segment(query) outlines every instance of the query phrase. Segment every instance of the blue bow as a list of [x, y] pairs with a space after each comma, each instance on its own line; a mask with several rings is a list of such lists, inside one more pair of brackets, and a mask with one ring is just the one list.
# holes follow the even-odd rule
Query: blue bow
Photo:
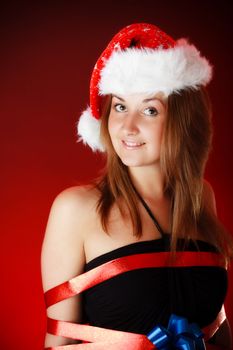
[[176, 315], [172, 314], [169, 320], [168, 327], [167, 329], [162, 326], [158, 325], [153, 328], [147, 335], [148, 339], [155, 345], [157, 349], [162, 350], [170, 350], [174, 349], [181, 350], [206, 350], [205, 344], [203, 339], [203, 335], [204, 335], [199, 327], [196, 323], [189, 324], [187, 319]]

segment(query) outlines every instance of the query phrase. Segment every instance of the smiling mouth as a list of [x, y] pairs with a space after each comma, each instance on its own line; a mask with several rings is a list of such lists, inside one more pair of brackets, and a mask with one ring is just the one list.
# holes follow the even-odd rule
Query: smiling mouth
[[137, 149], [141, 147], [145, 144], [144, 142], [140, 143], [126, 141], [122, 140], [122, 143], [125, 148], [130, 149]]

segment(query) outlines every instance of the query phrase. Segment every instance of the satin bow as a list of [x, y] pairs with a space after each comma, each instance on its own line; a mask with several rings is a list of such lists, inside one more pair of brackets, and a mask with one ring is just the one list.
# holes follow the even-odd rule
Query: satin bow
[[173, 314], [170, 317], [167, 329], [162, 326], [158, 325], [153, 328], [147, 335], [148, 339], [155, 345], [157, 349], [162, 350], [170, 350], [174, 349], [181, 350], [206, 350], [205, 344], [203, 339], [203, 335], [204, 335], [198, 325], [194, 323], [189, 324], [187, 319]]

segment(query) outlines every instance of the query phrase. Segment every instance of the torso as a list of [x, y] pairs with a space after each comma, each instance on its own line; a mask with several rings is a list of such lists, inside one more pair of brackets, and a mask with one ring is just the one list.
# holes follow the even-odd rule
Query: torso
[[[211, 267], [201, 267], [189, 270], [179, 268], [167, 270], [157, 268], [144, 270], [139, 268], [129, 275], [121, 274], [121, 279], [112, 278], [106, 283], [99, 284], [85, 291], [84, 306], [85, 322], [96, 326], [146, 334], [152, 327], [158, 315], [158, 322], [166, 326], [170, 313], [185, 315], [192, 320], [194, 319], [201, 327], [209, 324], [215, 319], [216, 313], [224, 300], [227, 286], [226, 270], [211, 270]], [[99, 196], [97, 189], [81, 189], [81, 196], [78, 188], [74, 188], [74, 193], [79, 193], [79, 202], [82, 208], [81, 213], [81, 221], [76, 229], [81, 231], [84, 244], [85, 264], [89, 263], [88, 270], [117, 258], [137, 253], [156, 252], [165, 252], [162, 240], [155, 242], [161, 235], [151, 218], [141, 203], [139, 208], [142, 221], [142, 235], [139, 239], [133, 236], [130, 220], [123, 222], [117, 204], [112, 207], [110, 218], [109, 235], [106, 234], [102, 228], [99, 216], [95, 209]], [[150, 203], [146, 201], [158, 222], [163, 232], [170, 233], [170, 202], [167, 198], [157, 203]], [[154, 240], [153, 241], [129, 247], [130, 243]], [[199, 312], [198, 305], [203, 305], [204, 312]], [[221, 291], [215, 288], [219, 283]], [[142, 304], [138, 305], [138, 300], [143, 300]], [[121, 251], [116, 249], [123, 247]], [[144, 319], [143, 323], [138, 321]], [[132, 289], [136, 293], [131, 293]], [[111, 256], [107, 255], [110, 251]], [[140, 279], [141, 284], [137, 283]], [[210, 311], [209, 304], [212, 306]], [[75, 219], [76, 223], [80, 221]], [[94, 259], [99, 257], [98, 261]]]
[[[101, 255], [128, 244], [161, 238], [161, 234], [144, 207], [139, 200], [139, 207], [142, 223], [142, 236], [139, 238], [133, 235], [133, 230], [130, 218], [123, 221], [117, 205], [115, 204], [111, 207], [110, 216], [109, 235], [103, 230], [99, 216], [96, 210], [96, 204], [99, 198], [100, 192], [96, 189], [89, 186], [85, 186], [81, 189], [84, 194], [83, 201], [86, 207], [84, 211], [86, 217], [82, 218], [82, 235], [84, 244], [85, 262], [87, 263], [91, 260]], [[170, 207], [171, 203], [169, 198], [164, 198], [159, 201], [151, 203], [146, 200], [146, 202], [164, 233], [170, 233], [170, 225], [171, 221], [170, 214]], [[210, 188], [204, 179], [204, 197], [208, 200]], [[74, 188], [74, 192], [79, 188], [78, 186]]]
[[[118, 330], [147, 334], [156, 321], [166, 326], [171, 312], [179, 315], [186, 315], [188, 319], [197, 322], [201, 327], [209, 324], [214, 320], [225, 297], [227, 288], [227, 279], [226, 270], [217, 268], [213, 270], [211, 266], [192, 266], [191, 269], [177, 267], [168, 269], [159, 268], [137, 269], [129, 274], [120, 274], [118, 278], [111, 278], [105, 283], [100, 283], [86, 290], [81, 297], [84, 307], [84, 322], [100, 327], [110, 328]], [[112, 260], [136, 254], [159, 253], [167, 252], [169, 238], [157, 240], [162, 236], [151, 219], [141, 202], [139, 207], [142, 223], [142, 235], [139, 239], [133, 236], [130, 220], [123, 222], [117, 205], [113, 206], [110, 215], [109, 235], [106, 234], [102, 228], [99, 216], [95, 209], [99, 196], [98, 189], [92, 189], [81, 186], [76, 186], [70, 191], [75, 204], [75, 208], [79, 213], [74, 220], [74, 237], [79, 236], [79, 248], [80, 246], [80, 233], [84, 247], [82, 257], [83, 273]], [[150, 203], [145, 200], [158, 222], [164, 233], [170, 233], [170, 202], [167, 198], [156, 203]], [[193, 242], [193, 249], [190, 245], [188, 249], [192, 251], [211, 252], [213, 248], [201, 244], [197, 247]], [[78, 272], [73, 277], [82, 272], [79, 265]], [[203, 312], [199, 311], [198, 304], [203, 308]], [[72, 247], [76, 243], [72, 241]], [[216, 289], [216, 285], [222, 287]], [[139, 306], [138, 300], [142, 301]], [[143, 319], [143, 323], [139, 322]]]
[[[116, 204], [114, 204], [111, 210], [110, 217], [109, 236], [105, 233], [101, 225], [100, 219], [96, 210], [89, 210], [84, 231], [84, 248], [86, 259], [86, 263], [100, 255], [134, 242], [157, 239], [162, 237], [151, 218], [149, 216], [142, 204], [141, 203], [139, 208], [142, 220], [142, 236], [139, 238], [133, 236], [131, 223], [129, 219], [123, 221], [118, 208]], [[164, 233], [170, 233], [170, 219], [169, 215], [170, 211], [170, 199], [164, 199], [157, 203], [147, 203], [157, 220]], [[94, 208], [99, 195], [98, 191], [95, 188], [88, 192], [93, 197], [93, 208]]]

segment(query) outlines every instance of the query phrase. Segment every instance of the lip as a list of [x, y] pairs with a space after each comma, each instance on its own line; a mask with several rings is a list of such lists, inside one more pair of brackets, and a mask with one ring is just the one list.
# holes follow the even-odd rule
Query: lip
[[145, 143], [143, 142], [136, 142], [124, 140], [122, 140], [122, 142], [123, 146], [127, 149], [138, 149], [143, 146], [144, 146]]

